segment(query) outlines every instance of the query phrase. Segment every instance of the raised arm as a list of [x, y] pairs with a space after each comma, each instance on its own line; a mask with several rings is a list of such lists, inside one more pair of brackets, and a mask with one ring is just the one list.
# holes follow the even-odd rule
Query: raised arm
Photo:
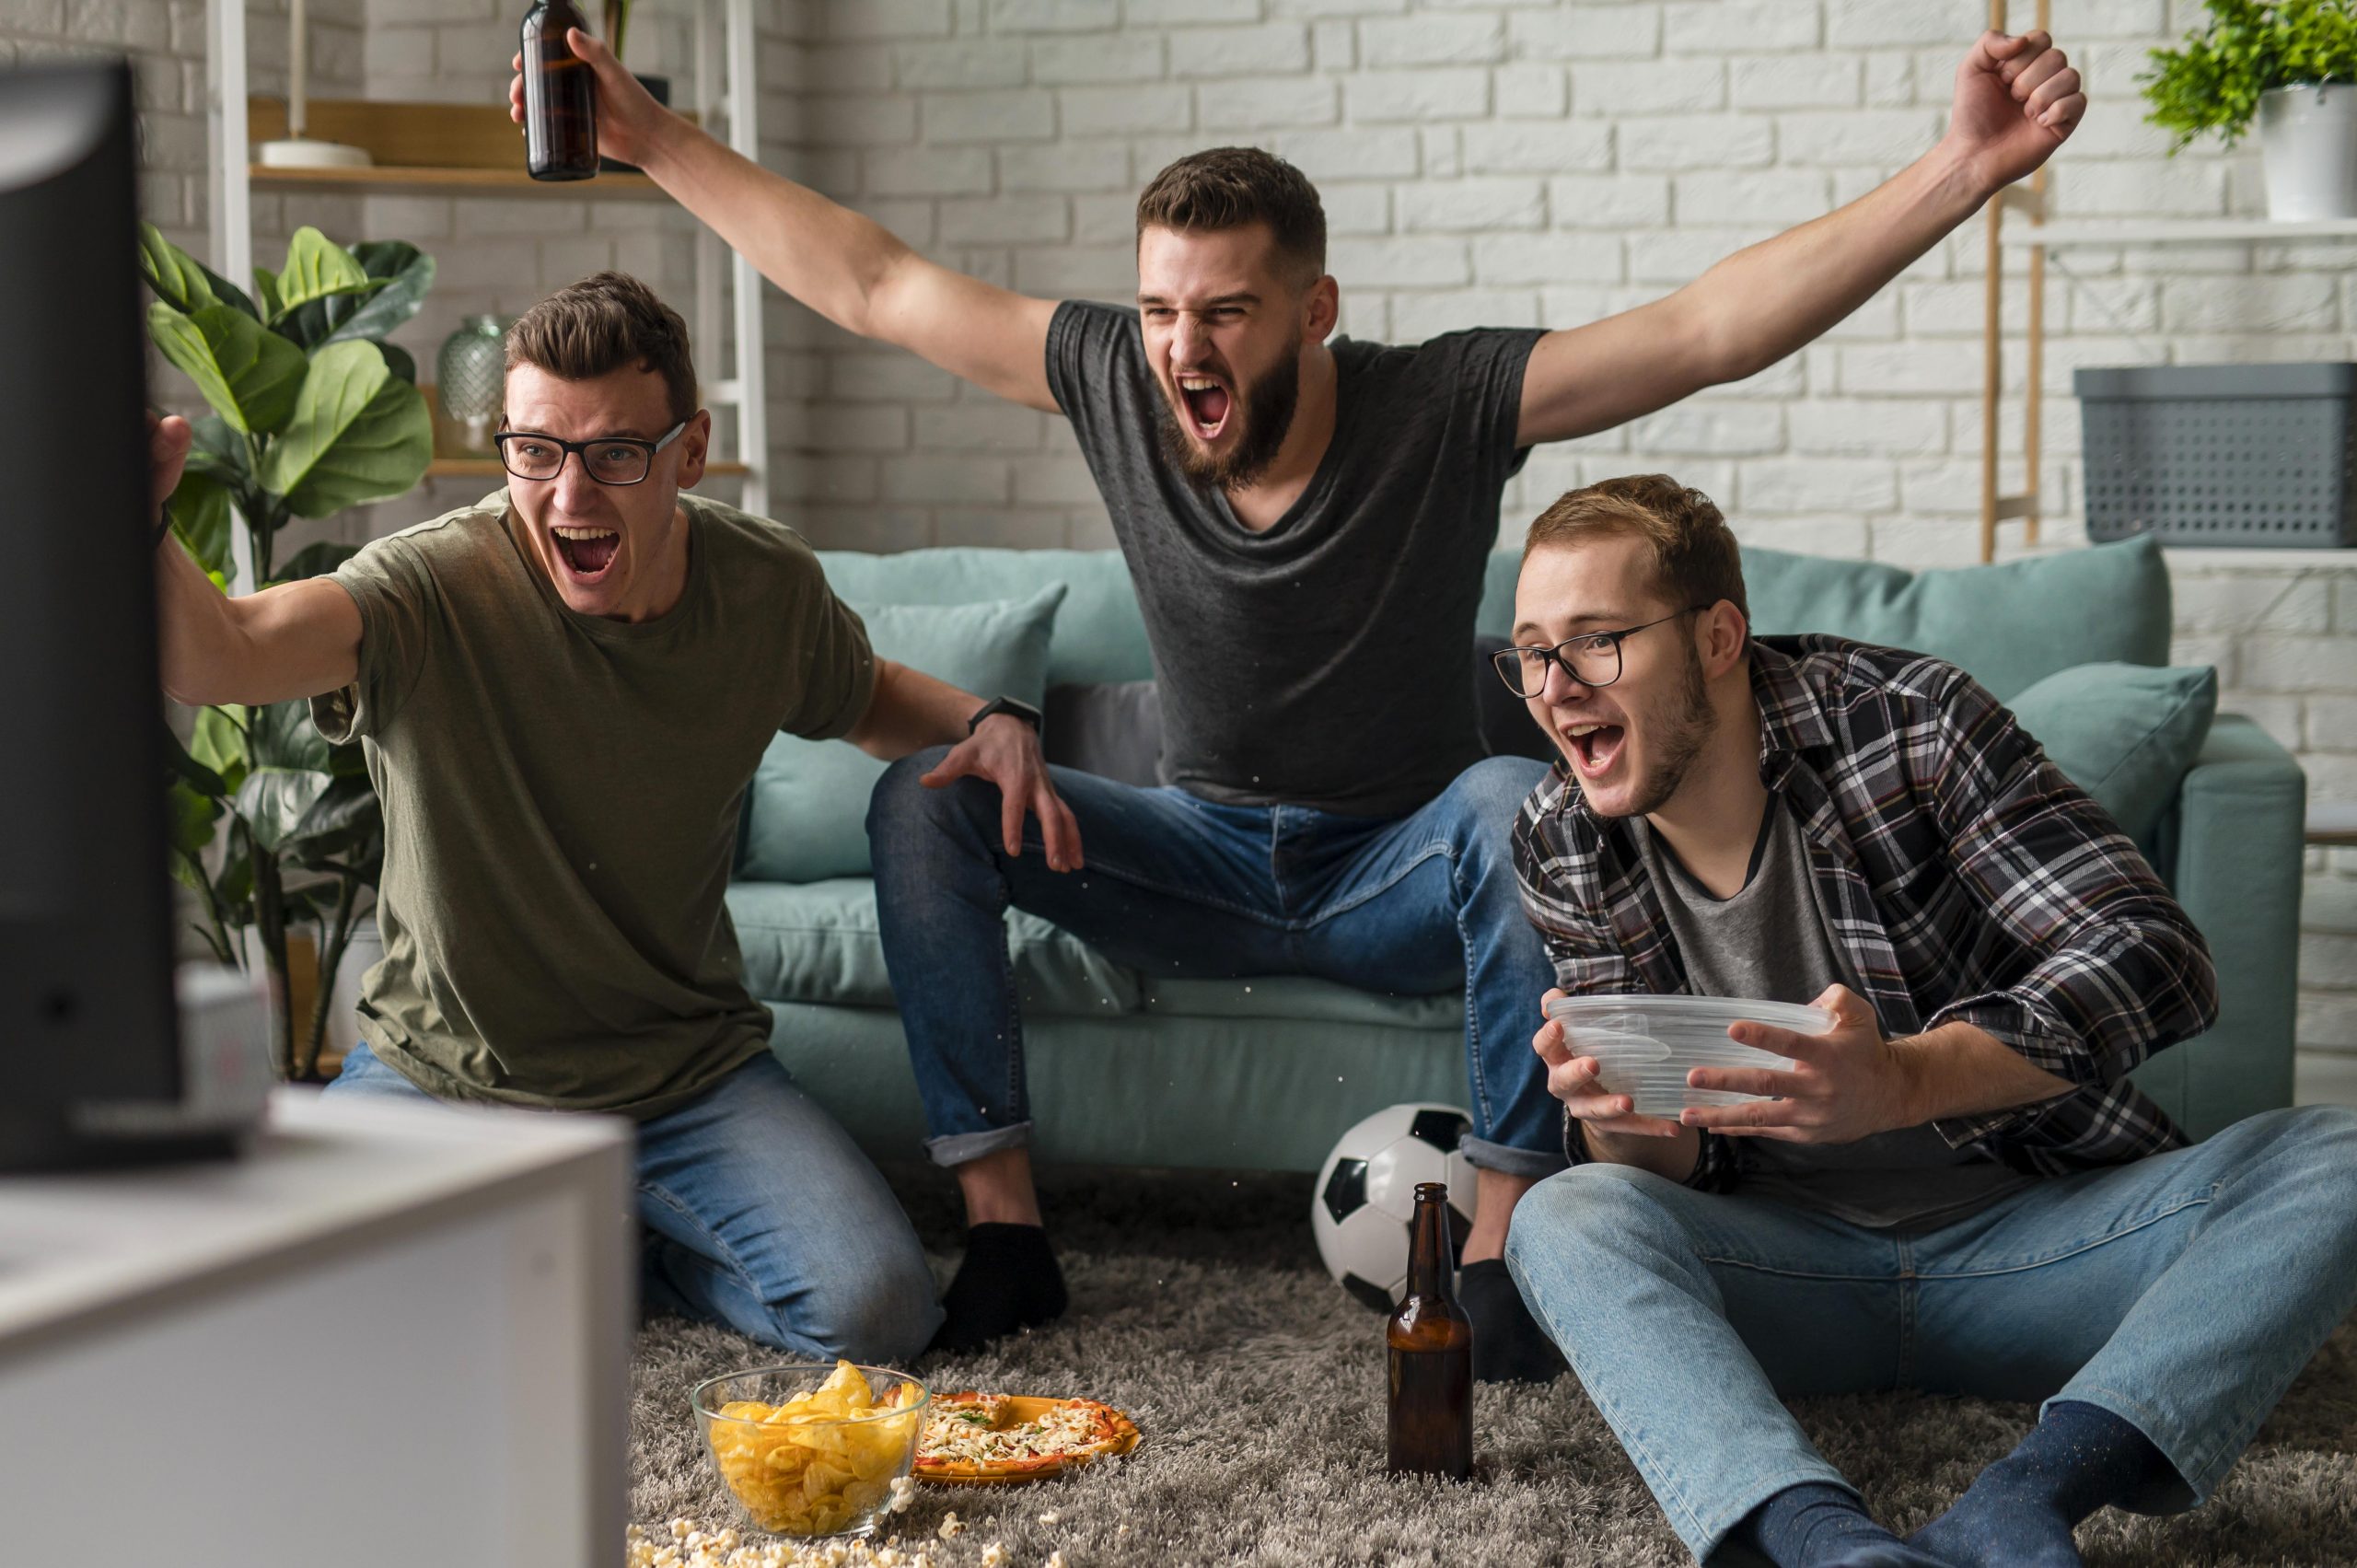
[[[599, 151], [639, 167], [783, 291], [851, 332], [899, 345], [1002, 398], [1046, 412], [1057, 412], [1045, 370], [1046, 340], [1055, 303], [1022, 296], [934, 263], [873, 221], [745, 158], [656, 101], [598, 40], [574, 29], [567, 41], [597, 75]], [[521, 121], [521, 76], [511, 85], [511, 114]]]
[[[238, 703], [259, 705], [335, 691], [356, 679], [362, 623], [357, 607], [346, 590], [327, 578], [306, 579], [239, 598], [226, 598], [177, 541], [167, 535], [156, 553], [161, 677], [166, 694], [187, 704]], [[151, 425], [151, 459], [157, 511], [179, 480], [192, 436], [187, 421], [174, 416]]]
[[1991, 31], [1980, 37], [1957, 68], [1950, 128], [1934, 149], [1866, 195], [1834, 212], [1722, 260], [1690, 284], [1660, 300], [1584, 326], [1550, 332], [1534, 347], [1526, 371], [1517, 442], [1525, 446], [1590, 434], [1667, 406], [1705, 387], [1752, 376], [1800, 348], [1852, 312], [2008, 184], [2036, 169], [2067, 138], [2086, 109], [2078, 73], [2044, 31], [2012, 37]]

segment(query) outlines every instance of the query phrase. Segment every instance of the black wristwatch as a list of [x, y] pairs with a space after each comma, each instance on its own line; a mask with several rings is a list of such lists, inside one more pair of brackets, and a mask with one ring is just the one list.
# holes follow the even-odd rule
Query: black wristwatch
[[1004, 714], [1028, 724], [1038, 733], [1043, 729], [1043, 715], [1039, 710], [1027, 703], [1006, 696], [998, 696], [972, 714], [969, 721], [970, 738], [983, 721], [994, 715]]

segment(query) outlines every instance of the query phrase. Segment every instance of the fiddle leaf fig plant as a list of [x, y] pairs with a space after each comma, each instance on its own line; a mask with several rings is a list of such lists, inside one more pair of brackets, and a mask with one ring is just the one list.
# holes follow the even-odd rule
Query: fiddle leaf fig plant
[[[401, 241], [339, 246], [314, 227], [297, 229], [278, 272], [257, 267], [250, 296], [142, 225], [139, 262], [152, 294], [148, 332], [163, 358], [185, 375], [213, 412], [192, 421], [196, 438], [171, 503], [174, 536], [221, 587], [236, 576], [235, 543], [242, 533], [252, 582], [260, 587], [334, 571], [354, 550], [322, 542], [279, 560], [278, 536], [294, 517], [325, 518], [350, 506], [404, 494], [423, 478], [431, 458], [432, 425], [410, 355], [381, 339], [416, 314], [435, 276], [433, 259]], [[331, 745], [313, 725], [305, 701], [254, 707], [229, 705], [198, 709], [190, 740], [167, 744], [172, 873], [196, 897], [197, 931], [220, 962], [244, 965], [248, 929], [273, 981], [279, 1073], [295, 1080], [316, 1076], [336, 972], [349, 946], [364, 895], [375, 888], [384, 857], [381, 812], [357, 745]], [[316, 924], [320, 973], [314, 1007], [298, 1036], [287, 981], [289, 927]]]

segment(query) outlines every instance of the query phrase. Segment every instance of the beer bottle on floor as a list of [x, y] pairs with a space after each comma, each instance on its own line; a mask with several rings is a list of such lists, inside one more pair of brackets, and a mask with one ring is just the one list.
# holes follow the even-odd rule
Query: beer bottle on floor
[[566, 41], [567, 29], [589, 29], [587, 20], [570, 0], [537, 0], [519, 27], [528, 172], [532, 179], [550, 181], [589, 179], [598, 170], [594, 75], [588, 65], [573, 52]]
[[1429, 1474], [1461, 1480], [1469, 1476], [1472, 1463], [1472, 1325], [1455, 1299], [1449, 1280], [1452, 1264], [1446, 1186], [1435, 1182], [1417, 1185], [1406, 1296], [1388, 1321], [1388, 1468], [1391, 1472]]

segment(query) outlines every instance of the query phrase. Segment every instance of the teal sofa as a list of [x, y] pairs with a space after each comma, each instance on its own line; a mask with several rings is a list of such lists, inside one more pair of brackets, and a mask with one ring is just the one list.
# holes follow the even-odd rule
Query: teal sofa
[[[1460, 997], [1389, 998], [1309, 979], [1163, 980], [1117, 965], [1044, 923], [1017, 912], [1010, 918], [1040, 1159], [1053, 1162], [1315, 1171], [1342, 1130], [1379, 1107], [1411, 1100], [1464, 1103]], [[2208, 938], [2217, 960], [2223, 1011], [2213, 1030], [2146, 1063], [2137, 1080], [2195, 1136], [2291, 1099], [2304, 778], [2291, 756], [2246, 718], [2223, 714], [2143, 848]], [[1995, 566], [1922, 573], [1759, 550], [1744, 552], [1754, 625], [1759, 633], [1820, 631], [1923, 651], [1958, 663], [2005, 701], [2053, 672], [2096, 661], [2165, 665], [2170, 630], [2169, 584], [2159, 549], [2143, 540]], [[865, 877], [802, 883], [737, 880], [728, 894], [752, 989], [774, 1012], [773, 1049], [789, 1070], [879, 1158], [916, 1158], [924, 1130]], [[854, 604], [947, 604], [1027, 598], [1052, 580], [1069, 586], [1054, 625], [1047, 679], [1055, 684], [1144, 680], [1154, 674], [1127, 568], [1119, 552], [956, 549], [891, 554], [823, 553], [835, 592]], [[1510, 624], [1516, 557], [1503, 552], [1492, 560], [1479, 628], [1501, 636]], [[749, 820], [775, 830], [758, 784], [748, 803]]]

